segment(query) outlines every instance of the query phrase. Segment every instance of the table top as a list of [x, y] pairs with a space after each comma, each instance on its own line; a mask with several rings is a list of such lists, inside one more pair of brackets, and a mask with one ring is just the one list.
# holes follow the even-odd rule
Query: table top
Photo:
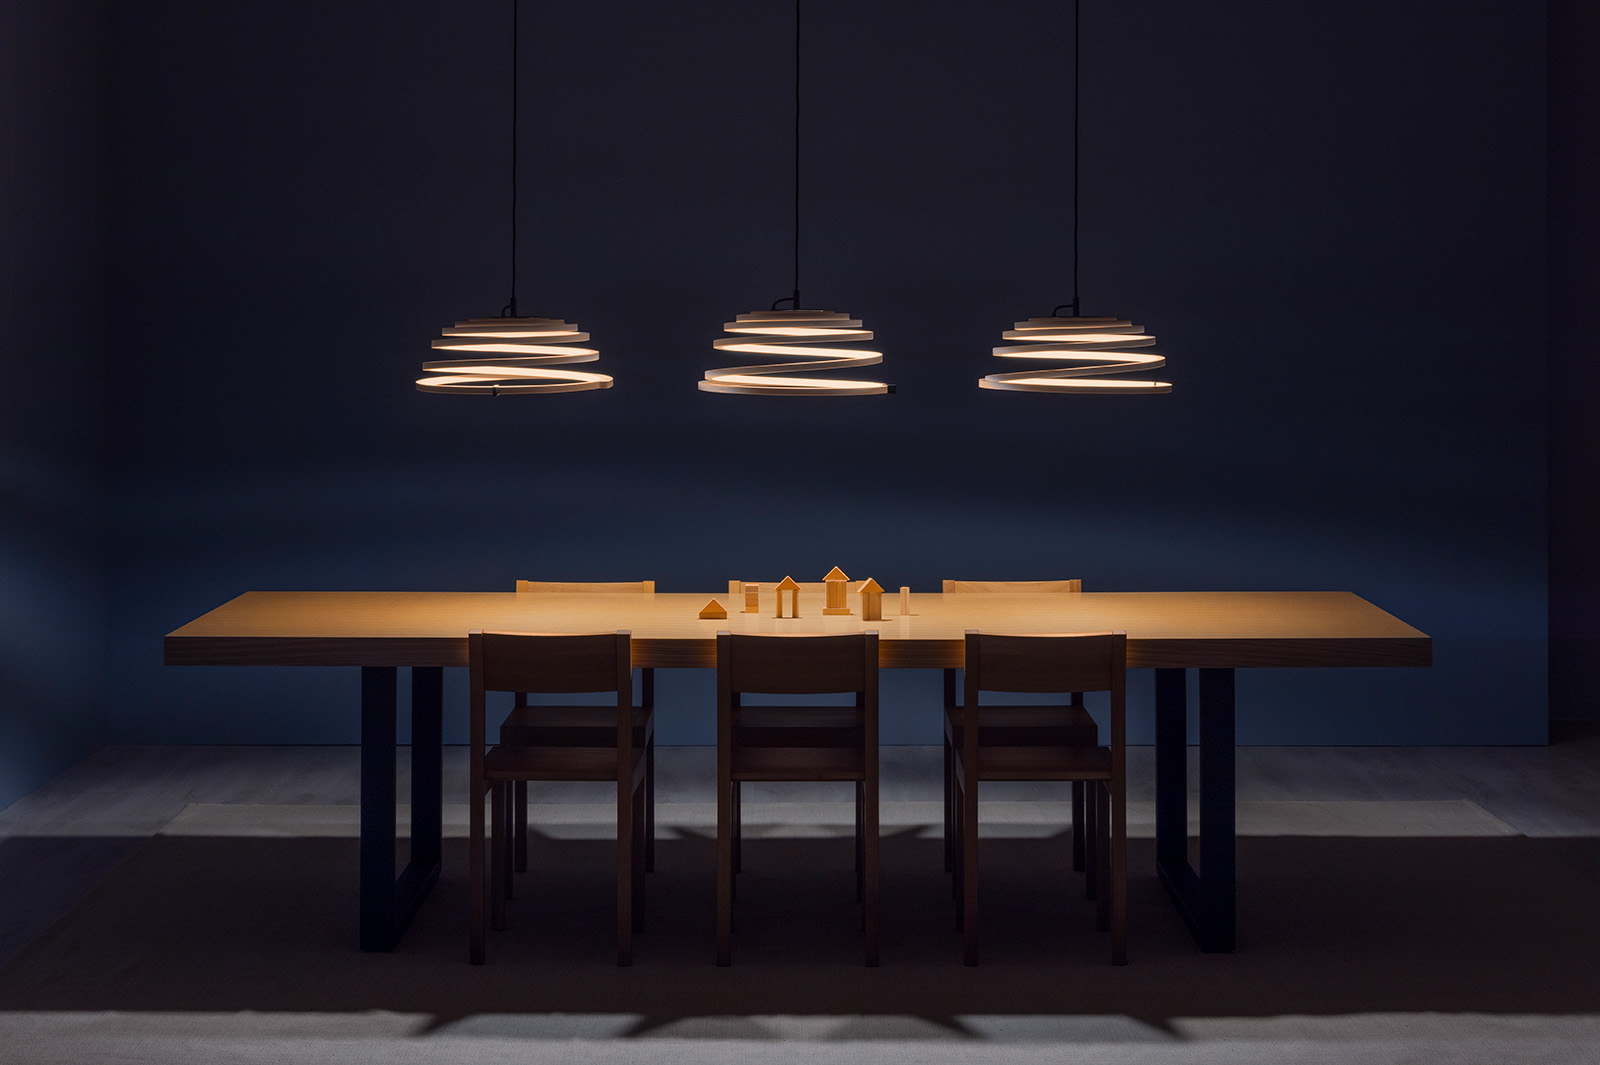
[[[631, 630], [635, 666], [714, 667], [717, 631], [806, 634], [879, 631], [881, 665], [886, 668], [935, 668], [961, 665], [964, 632], [1039, 633], [1126, 630], [1129, 668], [1351, 667], [1432, 665], [1432, 638], [1350, 592], [1223, 592], [913, 593], [908, 616], [900, 613], [898, 595], [884, 594], [882, 621], [863, 622], [858, 597], [851, 595], [852, 616], [823, 616], [821, 593], [800, 594], [800, 618], [776, 619], [767, 594], [760, 614], [745, 614], [727, 593], [301, 592], [253, 591], [227, 602], [164, 637], [164, 661], [170, 665], [467, 666], [466, 633], [474, 629], [555, 633]], [[727, 619], [701, 620], [697, 613], [714, 595], [730, 611]]]

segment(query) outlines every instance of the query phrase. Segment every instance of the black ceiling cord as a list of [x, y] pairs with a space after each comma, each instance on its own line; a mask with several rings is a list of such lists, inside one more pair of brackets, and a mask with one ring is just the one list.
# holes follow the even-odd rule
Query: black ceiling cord
[[1073, 64], [1073, 201], [1072, 218], [1072, 299], [1070, 303], [1058, 305], [1052, 312], [1052, 316], [1058, 315], [1063, 308], [1070, 308], [1072, 318], [1080, 316], [1079, 271], [1079, 191], [1081, 171], [1079, 164], [1080, 152], [1080, 141], [1081, 47], [1080, 0], [1074, 0], [1073, 9], [1074, 41]]
[[510, 295], [508, 304], [501, 309], [501, 317], [518, 317], [516, 290], [517, 275], [518, 155], [518, 78], [519, 0], [512, 0], [511, 75], [511, 127], [510, 148], [511, 152], [510, 241]]
[[794, 131], [793, 176], [793, 284], [791, 296], [776, 299], [769, 309], [778, 310], [781, 303], [790, 302], [792, 310], [799, 310], [801, 306], [799, 278], [800, 274], [800, 156], [801, 122], [800, 36], [801, 30], [801, 0], [795, 0], [794, 11]]

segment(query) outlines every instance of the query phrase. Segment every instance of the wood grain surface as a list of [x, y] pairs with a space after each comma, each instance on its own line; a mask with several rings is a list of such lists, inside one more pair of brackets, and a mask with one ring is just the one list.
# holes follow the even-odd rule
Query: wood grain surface
[[1126, 630], [1129, 668], [1431, 666], [1431, 638], [1350, 592], [1092, 592], [1073, 594], [913, 593], [909, 617], [887, 602], [882, 621], [822, 614], [822, 594], [801, 592], [801, 618], [776, 619], [767, 612], [701, 620], [697, 615], [708, 593], [639, 594], [472, 592], [254, 592], [243, 594], [165, 636], [164, 651], [168, 665], [467, 666], [466, 634], [473, 629], [574, 634], [631, 630], [634, 666], [713, 668], [715, 632], [820, 634], [858, 632], [869, 626], [880, 633], [880, 662], [884, 668], [960, 667], [965, 630], [1021, 634]]

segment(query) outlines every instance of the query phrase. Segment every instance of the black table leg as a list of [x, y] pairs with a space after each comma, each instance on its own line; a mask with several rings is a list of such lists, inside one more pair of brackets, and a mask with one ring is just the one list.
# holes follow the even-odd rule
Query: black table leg
[[412, 840], [410, 861], [412, 865], [432, 869], [436, 878], [441, 858], [442, 826], [442, 727], [443, 670], [437, 667], [413, 667], [412, 672], [412, 739], [411, 768]]
[[1196, 873], [1187, 858], [1187, 748], [1185, 673], [1180, 669], [1157, 669], [1156, 674], [1157, 820], [1157, 868], [1161, 881], [1172, 896], [1202, 951], [1225, 952], [1234, 950], [1236, 924], [1234, 671], [1230, 669], [1200, 669], [1200, 872]]
[[442, 804], [442, 669], [429, 667], [413, 669], [412, 840], [410, 861], [397, 879], [394, 871], [396, 847], [396, 797], [397, 683], [395, 667], [362, 667], [360, 902], [360, 948], [365, 951], [390, 951], [440, 874]]

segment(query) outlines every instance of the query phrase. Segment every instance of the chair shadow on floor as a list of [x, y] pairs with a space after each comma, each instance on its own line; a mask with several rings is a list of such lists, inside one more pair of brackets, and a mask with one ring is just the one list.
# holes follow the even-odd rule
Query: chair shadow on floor
[[1105, 964], [1105, 941], [1073, 872], [1068, 835], [982, 841], [985, 964], [965, 969], [937, 831], [903, 827], [883, 833], [882, 968], [862, 967], [850, 837], [771, 839], [748, 835], [738, 912], [739, 964], [730, 971], [713, 965], [715, 831], [663, 829], [648, 918], [630, 970], [614, 966], [613, 843], [537, 835], [530, 848], [530, 873], [518, 875], [511, 928], [493, 933], [496, 963], [486, 970], [468, 965], [464, 948], [465, 840], [446, 839], [445, 876], [393, 954], [361, 954], [355, 944], [356, 839], [158, 836], [125, 861], [61, 921], [0, 970], [0, 1009], [38, 1011], [389, 1011], [430, 1015], [435, 1030], [486, 1015], [623, 1015], [628, 1035], [652, 1034], [694, 1018], [776, 1016], [913, 1017], [961, 1034], [976, 1016], [1116, 1016], [1168, 1031], [1174, 1018], [1383, 1013], [1599, 1014], [1600, 885], [1525, 837], [1407, 838], [1261, 836], [1239, 840], [1241, 941], [1234, 955], [1200, 954], [1154, 877], [1151, 840], [1130, 840], [1130, 966], [1113, 970]]

